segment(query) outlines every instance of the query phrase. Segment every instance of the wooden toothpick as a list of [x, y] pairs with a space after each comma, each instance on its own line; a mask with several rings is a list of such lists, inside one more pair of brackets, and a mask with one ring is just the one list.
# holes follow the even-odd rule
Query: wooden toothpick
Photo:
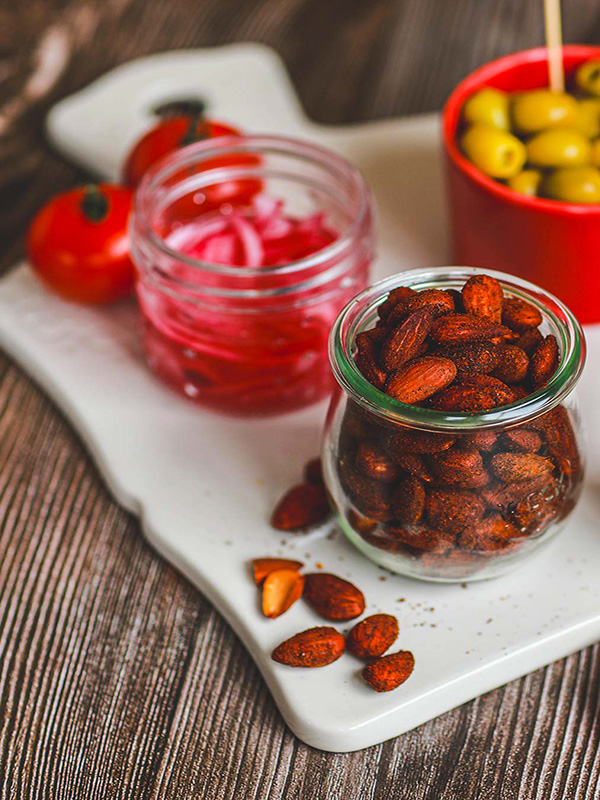
[[564, 91], [564, 75], [562, 51], [562, 33], [560, 0], [544, 0], [546, 43], [548, 53], [549, 75], [549, 80], [550, 88], [554, 91]]

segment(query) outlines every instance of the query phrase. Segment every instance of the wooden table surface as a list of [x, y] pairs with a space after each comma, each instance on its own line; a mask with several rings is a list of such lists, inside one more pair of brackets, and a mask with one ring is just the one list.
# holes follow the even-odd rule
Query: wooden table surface
[[[352, 800], [478, 798], [600, 798], [599, 713], [600, 649], [597, 645], [490, 693], [385, 744], [352, 754], [326, 754], [304, 745], [287, 730], [252, 660], [217, 612], [143, 542], [137, 521], [114, 504], [83, 446], [63, 417], [12, 361], [0, 353], [0, 798], [68, 798], [152, 798]], [[342, 123], [439, 109], [454, 84], [474, 67], [496, 56], [542, 42], [541, 0], [34, 0], [1, 0], [0, 7], [0, 266], [7, 270], [22, 254], [26, 223], [47, 197], [85, 178], [48, 149], [41, 126], [47, 107], [121, 62], [153, 52], [247, 40], [262, 41], [276, 48], [285, 60], [309, 115], [322, 122]], [[566, 1], [565, 39], [572, 42], [600, 43], [600, 3], [589, 0]]]

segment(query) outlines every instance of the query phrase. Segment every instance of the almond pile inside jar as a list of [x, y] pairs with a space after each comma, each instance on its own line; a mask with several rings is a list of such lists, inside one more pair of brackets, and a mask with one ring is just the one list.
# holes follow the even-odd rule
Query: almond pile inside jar
[[[581, 481], [581, 461], [569, 412], [563, 404], [513, 427], [464, 434], [428, 431], [388, 424], [350, 400], [341, 424], [337, 471], [349, 503], [343, 513], [349, 525], [370, 546], [411, 559], [426, 577], [449, 579], [479, 571], [492, 559], [513, 554], [568, 514], [575, 504]], [[542, 317], [537, 308], [517, 297], [505, 297], [499, 283], [493, 277], [478, 275], [469, 279], [461, 290], [396, 288], [380, 306], [377, 326], [357, 335], [354, 361], [370, 384], [398, 401], [443, 412], [478, 414], [516, 402], [546, 385], [559, 366], [559, 349], [555, 336], [541, 334]]]

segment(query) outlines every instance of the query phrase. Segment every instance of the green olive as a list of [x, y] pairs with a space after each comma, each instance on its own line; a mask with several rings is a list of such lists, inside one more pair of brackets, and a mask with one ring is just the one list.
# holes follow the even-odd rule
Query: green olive
[[578, 102], [578, 115], [577, 120], [574, 126], [590, 139], [600, 135], [600, 98], [584, 98]]
[[516, 129], [523, 134], [531, 134], [551, 127], [572, 125], [576, 122], [578, 111], [577, 102], [570, 94], [544, 89], [520, 93], [514, 100], [512, 107], [512, 118]]
[[570, 203], [600, 203], [600, 171], [594, 167], [574, 167], [558, 169], [548, 176], [543, 186], [545, 194], [554, 199]]
[[491, 177], [502, 178], [509, 178], [519, 172], [525, 163], [526, 155], [525, 145], [512, 134], [485, 125], [474, 125], [466, 131], [461, 140], [462, 147], [469, 160], [483, 172]]
[[542, 178], [542, 173], [537, 170], [529, 169], [525, 169], [509, 179], [507, 183], [510, 188], [519, 193], [533, 197], [537, 195]]
[[556, 128], [541, 132], [527, 142], [527, 162], [534, 166], [544, 168], [576, 166], [582, 166], [590, 163], [591, 155], [591, 146], [589, 140], [576, 130], [568, 128]]
[[488, 87], [473, 94], [465, 103], [463, 109], [463, 117], [466, 123], [487, 125], [502, 130], [509, 130], [510, 125], [509, 118], [509, 99], [507, 94], [499, 90]]
[[578, 88], [584, 92], [596, 96], [600, 96], [600, 60], [591, 60], [581, 65], [577, 70], [575, 74], [575, 82]]

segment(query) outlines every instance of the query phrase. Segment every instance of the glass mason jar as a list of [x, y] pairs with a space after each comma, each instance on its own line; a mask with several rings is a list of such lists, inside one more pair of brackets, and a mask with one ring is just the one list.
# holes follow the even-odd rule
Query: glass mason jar
[[[579, 419], [574, 391], [585, 361], [585, 344], [581, 327], [568, 309], [552, 295], [516, 277], [488, 270], [484, 272], [500, 281], [505, 295], [520, 298], [534, 305], [543, 314], [542, 333], [556, 335], [560, 352], [559, 366], [545, 387], [507, 406], [480, 413], [446, 412], [404, 404], [376, 389], [362, 376], [352, 359], [356, 335], [375, 326], [378, 307], [395, 287], [460, 289], [477, 269], [445, 267], [406, 272], [375, 284], [351, 301], [338, 317], [330, 337], [330, 361], [339, 386], [332, 399], [326, 424], [323, 452], [324, 477], [342, 528], [354, 545], [376, 563], [392, 571], [417, 578], [445, 582], [483, 579], [501, 575], [557, 534], [575, 505], [581, 490], [583, 474]], [[489, 463], [496, 454], [517, 452], [538, 454], [548, 466], [542, 476], [501, 479]], [[467, 452], [471, 471], [460, 471], [454, 454]]]
[[[202, 405], [233, 415], [263, 415], [289, 411], [313, 403], [330, 393], [333, 383], [327, 357], [327, 338], [335, 317], [352, 296], [366, 287], [373, 254], [373, 227], [369, 192], [359, 172], [343, 158], [323, 148], [290, 138], [263, 136], [235, 136], [202, 141], [180, 149], [158, 162], [145, 176], [137, 192], [130, 230], [132, 254], [138, 273], [137, 292], [144, 325], [145, 350], [150, 367], [172, 387]], [[324, 225], [336, 235], [332, 242], [306, 257], [272, 266], [233, 266], [200, 260], [187, 252], [184, 243], [192, 240], [199, 225], [223, 225], [228, 215], [242, 215], [258, 203], [282, 210], [296, 219]], [[279, 261], [285, 262], [290, 245]]]

